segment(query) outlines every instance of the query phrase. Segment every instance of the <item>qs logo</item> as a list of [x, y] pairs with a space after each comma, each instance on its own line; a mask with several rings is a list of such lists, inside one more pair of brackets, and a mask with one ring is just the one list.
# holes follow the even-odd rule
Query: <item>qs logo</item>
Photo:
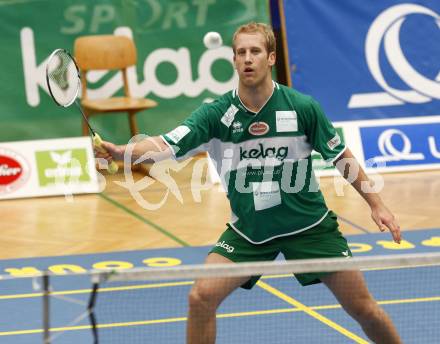
[[[414, 4], [401, 4], [389, 8], [381, 13], [374, 21], [371, 25], [367, 34], [365, 45], [365, 54], [368, 67], [371, 74], [378, 84], [385, 92], [365, 93], [353, 94], [350, 99], [348, 106], [350, 108], [362, 108], [382, 106], [401, 105], [407, 103], [417, 104], [429, 102], [434, 99], [440, 99], [440, 70], [434, 80], [428, 78], [421, 74], [413, 67], [405, 56], [400, 43], [400, 32], [402, 25], [409, 15], [417, 14], [427, 16], [435, 20], [436, 23], [440, 30], [440, 15], [428, 8]], [[389, 85], [383, 74], [380, 63], [380, 56], [382, 44], [383, 44], [385, 54], [389, 64], [402, 81], [408, 86], [407, 90], [398, 89]]]
[[[375, 158], [376, 162], [382, 162], [404, 160], [422, 160], [426, 157], [421, 153], [411, 153], [412, 148], [411, 141], [405, 133], [400, 130], [394, 129], [388, 129], [381, 134], [379, 138], [378, 143], [379, 149], [382, 154], [383, 155]], [[398, 136], [402, 140], [403, 144], [401, 149], [396, 148], [392, 142], [393, 136]]]

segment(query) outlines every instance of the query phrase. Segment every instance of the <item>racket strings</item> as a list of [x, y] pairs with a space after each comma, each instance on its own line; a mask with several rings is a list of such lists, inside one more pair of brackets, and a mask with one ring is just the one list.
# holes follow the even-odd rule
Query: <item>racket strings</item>
[[73, 63], [69, 57], [64, 54], [60, 53], [56, 55], [58, 57], [57, 61], [57, 65], [54, 69], [54, 70], [49, 73], [49, 78], [53, 81], [64, 91], [68, 88], [69, 84], [67, 76], [67, 72], [69, 68], [69, 63]]
[[80, 85], [80, 81], [77, 68], [73, 60], [69, 54], [59, 49], [51, 58], [48, 62], [48, 84], [50, 92], [55, 101], [60, 105], [67, 106], [73, 102], [77, 96]]

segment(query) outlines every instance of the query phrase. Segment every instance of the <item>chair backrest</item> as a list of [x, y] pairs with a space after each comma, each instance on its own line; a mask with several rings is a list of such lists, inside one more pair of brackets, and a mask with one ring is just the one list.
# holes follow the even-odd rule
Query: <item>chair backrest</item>
[[83, 36], [76, 39], [74, 45], [74, 55], [80, 69], [84, 71], [93, 70], [123, 69], [129, 66], [136, 64], [136, 48], [134, 42], [129, 38], [124, 36], [106, 35], [94, 35], [90, 36]]
[[130, 93], [128, 85], [127, 73], [126, 68], [135, 65], [137, 60], [137, 54], [135, 45], [132, 39], [124, 36], [108, 35], [91, 35], [89, 36], [82, 36], [77, 38], [74, 43], [74, 51], [75, 59], [81, 71], [82, 77], [82, 100], [87, 99], [87, 90], [86, 73], [90, 70], [122, 70], [122, 74], [124, 89], [124, 94], [129, 97]]

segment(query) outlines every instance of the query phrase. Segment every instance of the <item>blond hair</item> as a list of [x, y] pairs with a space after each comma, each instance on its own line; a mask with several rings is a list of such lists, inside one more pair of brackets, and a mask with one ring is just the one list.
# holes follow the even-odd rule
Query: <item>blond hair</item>
[[264, 23], [251, 22], [238, 27], [238, 28], [233, 35], [232, 44], [233, 51], [235, 55], [235, 44], [237, 36], [242, 33], [260, 33], [265, 37], [266, 48], [268, 53], [275, 52], [276, 48], [276, 42], [272, 27]]

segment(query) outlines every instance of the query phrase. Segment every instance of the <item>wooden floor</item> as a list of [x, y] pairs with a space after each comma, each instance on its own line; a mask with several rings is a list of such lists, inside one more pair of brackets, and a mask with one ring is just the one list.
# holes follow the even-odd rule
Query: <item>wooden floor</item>
[[[174, 194], [182, 196], [180, 201], [162, 184], [140, 174], [136, 174], [136, 179], [152, 183], [138, 194], [140, 198], [136, 200], [127, 189], [115, 182], [124, 182], [124, 175], [120, 173], [115, 176], [105, 175], [106, 185], [102, 194], [74, 196], [73, 198], [57, 197], [13, 200], [1, 201], [1, 226], [0, 259], [92, 253], [153, 248], [210, 245], [214, 243], [225, 228], [225, 224], [229, 219], [229, 207], [225, 195], [218, 186], [211, 186], [206, 190], [193, 176], [194, 166], [199, 160], [194, 158], [183, 170], [170, 174], [178, 183], [178, 193], [175, 189]], [[382, 175], [385, 183], [382, 196], [389, 207], [396, 215], [404, 231], [431, 228], [440, 228], [440, 219], [438, 215], [440, 208], [440, 171], [388, 174]], [[357, 193], [348, 185], [341, 187], [341, 183], [333, 178], [321, 178], [321, 186], [329, 207], [346, 221], [341, 221], [341, 229], [347, 235], [365, 232], [378, 232], [370, 217], [369, 208]], [[156, 210], [149, 210], [141, 203], [159, 204], [166, 196], [166, 202]], [[196, 199], [201, 194], [201, 200]]]

